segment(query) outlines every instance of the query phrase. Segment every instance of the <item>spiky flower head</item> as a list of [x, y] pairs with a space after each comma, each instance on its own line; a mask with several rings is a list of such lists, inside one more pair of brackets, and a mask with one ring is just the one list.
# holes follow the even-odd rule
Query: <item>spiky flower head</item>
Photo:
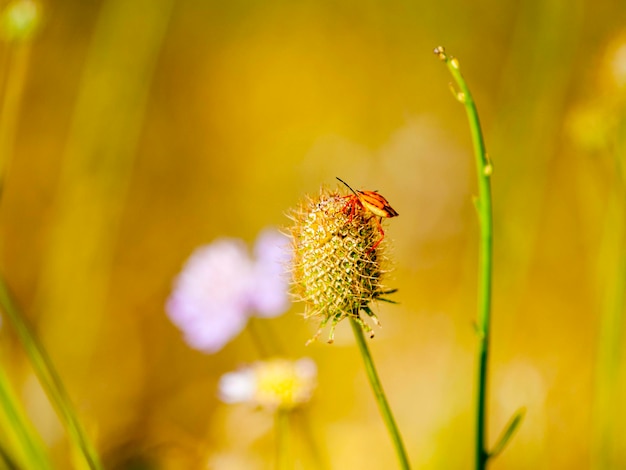
[[317, 197], [307, 197], [290, 216], [294, 222], [290, 229], [293, 245], [293, 292], [297, 300], [305, 303], [305, 318], [319, 318], [319, 329], [312, 340], [316, 339], [326, 325], [330, 323], [329, 343], [333, 342], [335, 325], [345, 318], [351, 317], [359, 323], [365, 332], [373, 336], [371, 328], [362, 319], [359, 313], [364, 312], [378, 324], [377, 318], [369, 307], [370, 302], [391, 291], [385, 291], [381, 282], [384, 272], [383, 266], [385, 259], [383, 252], [381, 220], [360, 203], [357, 195], [343, 195], [336, 191], [322, 190]]

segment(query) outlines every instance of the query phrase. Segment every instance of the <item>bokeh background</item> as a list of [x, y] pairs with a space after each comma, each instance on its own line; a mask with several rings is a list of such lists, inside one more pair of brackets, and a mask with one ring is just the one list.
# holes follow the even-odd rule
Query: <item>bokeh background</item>
[[[289, 225], [285, 214], [304, 194], [337, 187], [336, 175], [358, 188], [379, 190], [401, 215], [385, 224], [394, 266], [388, 285], [398, 288], [398, 304], [376, 306], [382, 325], [370, 345], [415, 469], [470, 469], [473, 461], [477, 252], [478, 229], [472, 199], [476, 191], [474, 160], [464, 109], [449, 92], [450, 75], [431, 50], [441, 44], [458, 57], [479, 109], [488, 151], [494, 167], [495, 268], [489, 414], [490, 443], [519, 406], [527, 407], [523, 424], [505, 452], [491, 463], [493, 469], [592, 469], [599, 351], [606, 336], [601, 327], [621, 282], [615, 267], [624, 256], [623, 220], [623, 108], [626, 83], [626, 4], [620, 0], [530, 1], [361, 1], [51, 0], [42, 2], [40, 32], [25, 46], [2, 45], [3, 103], [16, 98], [16, 116], [3, 141], [5, 178], [0, 209], [2, 273], [55, 362], [87, 429], [109, 468], [271, 469], [273, 442], [272, 415], [218, 401], [215, 387], [221, 374], [259, 358], [253, 342], [245, 331], [219, 353], [210, 356], [190, 349], [165, 314], [164, 303], [185, 260], [195, 248], [227, 235], [251, 242], [264, 227]], [[318, 390], [306, 413], [314, 437], [330, 469], [379, 469], [395, 467], [395, 456], [375, 404], [347, 323], [339, 325], [336, 344], [303, 345], [316, 329], [301, 319], [302, 306], [296, 304], [284, 316], [264, 322], [291, 357], [311, 356], [319, 366]], [[10, 370], [30, 414], [60, 468], [70, 468], [66, 436], [7, 323], [0, 333], [11, 358]], [[626, 467], [623, 402], [611, 401], [614, 431], [609, 453], [616, 469]], [[612, 387], [617, 398], [626, 391], [618, 364]], [[315, 468], [302, 443], [298, 468]], [[606, 353], [616, 365], [623, 352]]]

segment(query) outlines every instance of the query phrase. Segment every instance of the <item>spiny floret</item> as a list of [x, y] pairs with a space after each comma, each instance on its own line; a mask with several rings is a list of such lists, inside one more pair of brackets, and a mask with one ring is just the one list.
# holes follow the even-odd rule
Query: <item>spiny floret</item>
[[347, 210], [348, 198], [335, 192], [322, 192], [318, 198], [308, 198], [290, 217], [295, 221], [290, 230], [294, 246], [293, 279], [294, 292], [296, 299], [305, 303], [305, 318], [315, 317], [320, 319], [320, 325], [314, 339], [318, 336], [329, 321], [331, 325], [329, 342], [332, 342], [336, 323], [347, 317], [353, 318], [371, 335], [371, 329], [358, 315], [362, 309], [377, 322], [376, 317], [368, 307], [369, 303], [383, 293], [381, 277], [384, 272], [381, 267], [383, 257], [379, 243], [380, 235], [375, 217], [366, 210]]

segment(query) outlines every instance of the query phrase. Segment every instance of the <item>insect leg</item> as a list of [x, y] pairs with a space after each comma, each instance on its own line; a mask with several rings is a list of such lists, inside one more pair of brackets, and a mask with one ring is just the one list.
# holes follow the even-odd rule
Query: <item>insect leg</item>
[[370, 249], [369, 252], [374, 251], [384, 238], [385, 234], [381, 224], [382, 218], [382, 217], [375, 219], [377, 223], [377, 226], [381, 236], [376, 242]]

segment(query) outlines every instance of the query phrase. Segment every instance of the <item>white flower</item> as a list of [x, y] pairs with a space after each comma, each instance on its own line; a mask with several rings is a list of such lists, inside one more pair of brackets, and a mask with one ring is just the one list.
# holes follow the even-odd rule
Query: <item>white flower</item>
[[314, 389], [316, 385], [317, 369], [314, 361], [309, 358], [304, 358], [294, 361], [278, 358], [262, 361], [258, 361], [235, 372], [231, 372], [223, 375], [219, 383], [219, 397], [226, 403], [247, 403], [270, 410], [283, 409], [292, 409], [307, 403], [311, 398]]

